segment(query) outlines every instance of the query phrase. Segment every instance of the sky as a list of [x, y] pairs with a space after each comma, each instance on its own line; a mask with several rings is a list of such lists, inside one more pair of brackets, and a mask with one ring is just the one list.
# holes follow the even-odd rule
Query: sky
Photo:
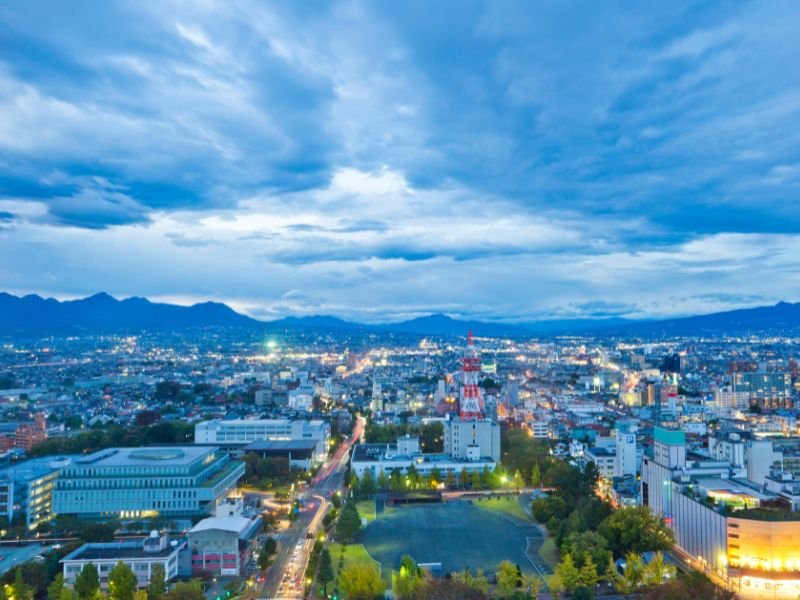
[[70, 299], [104, 291], [121, 298], [133, 295], [183, 304], [216, 299], [257, 318], [327, 314], [369, 322], [393, 321], [438, 312], [458, 317], [519, 322], [553, 318], [667, 317], [800, 300], [800, 39], [798, 2], [578, 2], [546, 1], [268, 2], [241, 0], [68, 2], [60, 0], [9, 0], [0, 4], [0, 290]]

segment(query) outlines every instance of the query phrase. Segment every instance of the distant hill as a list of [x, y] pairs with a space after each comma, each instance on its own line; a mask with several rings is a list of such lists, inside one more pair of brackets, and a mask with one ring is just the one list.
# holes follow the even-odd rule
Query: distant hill
[[512, 324], [456, 319], [439, 313], [399, 322], [384, 324], [363, 324], [325, 315], [286, 318], [263, 322], [238, 313], [225, 304], [208, 302], [185, 306], [157, 303], [137, 297], [118, 300], [103, 292], [80, 300], [63, 301], [32, 295], [20, 297], [0, 292], [0, 334], [47, 334], [113, 331], [162, 330], [211, 327], [261, 328], [271, 330], [296, 330], [313, 329], [331, 331], [393, 332], [417, 335], [463, 336], [470, 330], [478, 337], [526, 337], [572, 333], [655, 336], [668, 335], [714, 335], [751, 333], [800, 333], [800, 303], [781, 302], [776, 305], [656, 321], [631, 321], [619, 318], [554, 320], [523, 324]]
[[629, 333], [637, 333], [643, 335], [716, 335], [728, 334], [733, 335], [749, 333], [787, 334], [800, 332], [800, 303], [779, 302], [775, 305], [727, 311], [703, 315], [628, 324], [611, 328], [612, 331], [624, 334]]
[[531, 332], [524, 327], [499, 323], [485, 322], [469, 320], [458, 320], [442, 314], [435, 314], [406, 321], [375, 326], [375, 328], [393, 332], [426, 335], [457, 335], [464, 336], [468, 331], [472, 331], [474, 335], [489, 337], [531, 337]]
[[45, 299], [35, 295], [28, 295], [21, 298], [0, 292], [0, 333], [33, 333], [37, 334], [155, 329], [180, 329], [194, 327], [248, 327], [259, 325], [258, 321], [237, 313], [224, 304], [211, 302], [200, 303], [188, 307], [154, 302], [136, 297], [118, 300], [103, 292], [83, 299], [62, 302], [51, 298]]

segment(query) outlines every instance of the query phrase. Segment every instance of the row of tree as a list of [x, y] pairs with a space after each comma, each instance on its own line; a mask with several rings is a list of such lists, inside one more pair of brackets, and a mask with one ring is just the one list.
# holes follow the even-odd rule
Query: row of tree
[[488, 469], [469, 471], [465, 468], [459, 473], [448, 471], [444, 473], [435, 467], [423, 477], [412, 464], [405, 475], [395, 468], [388, 474], [382, 470], [376, 478], [367, 470], [360, 479], [354, 472], [350, 475], [349, 488], [356, 497], [369, 497], [375, 493], [387, 491], [399, 492], [440, 489], [443, 485], [445, 489], [486, 490], [513, 490], [518, 491], [525, 486], [525, 481], [519, 470], [510, 476], [500, 464], [493, 470]]
[[[201, 582], [196, 580], [175, 583], [167, 590], [164, 568], [160, 565], [153, 566], [149, 583], [146, 589], [138, 589], [137, 577], [127, 564], [120, 562], [109, 571], [107, 593], [101, 591], [99, 574], [96, 566], [90, 563], [84, 566], [77, 576], [72, 589], [66, 587], [63, 576], [60, 572], [47, 588], [47, 600], [204, 600], [203, 587]], [[18, 594], [16, 589], [12, 595], [14, 600], [33, 600], [33, 593], [28, 596]]]

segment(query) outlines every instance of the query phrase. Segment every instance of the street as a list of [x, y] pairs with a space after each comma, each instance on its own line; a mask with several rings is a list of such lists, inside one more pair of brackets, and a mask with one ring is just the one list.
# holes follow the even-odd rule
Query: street
[[334, 455], [323, 467], [307, 488], [299, 494], [306, 500], [306, 508], [300, 512], [297, 521], [281, 535], [278, 551], [267, 573], [266, 581], [256, 590], [256, 597], [279, 600], [302, 598], [306, 579], [306, 568], [315, 539], [322, 527], [322, 521], [330, 506], [329, 498], [342, 488], [344, 472], [352, 445], [360, 439], [364, 429], [364, 419], [360, 416], [356, 421], [353, 434], [347, 442], [343, 442]]

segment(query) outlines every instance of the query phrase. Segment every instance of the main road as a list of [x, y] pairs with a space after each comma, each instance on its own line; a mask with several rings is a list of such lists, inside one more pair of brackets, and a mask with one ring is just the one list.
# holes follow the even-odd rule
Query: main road
[[[343, 487], [345, 469], [351, 448], [363, 435], [365, 421], [363, 417], [358, 417], [351, 438], [341, 444], [331, 459], [325, 463], [308, 487], [301, 493], [305, 501], [305, 507], [300, 513], [294, 524], [281, 535], [278, 551], [267, 573], [266, 581], [256, 590], [255, 597], [279, 600], [302, 598], [307, 575], [306, 568], [314, 541], [322, 527], [321, 523], [330, 506], [329, 498]], [[309, 580], [314, 574], [308, 574]]]

